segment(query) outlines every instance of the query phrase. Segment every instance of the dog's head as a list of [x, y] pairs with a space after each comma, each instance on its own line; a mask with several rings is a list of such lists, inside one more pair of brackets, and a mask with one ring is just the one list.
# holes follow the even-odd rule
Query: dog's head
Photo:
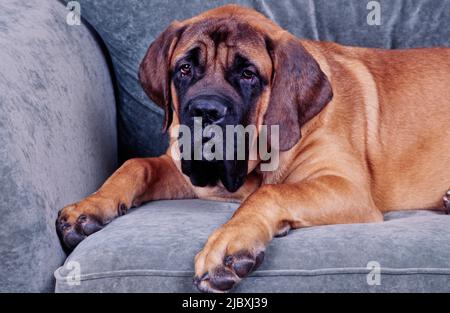
[[[279, 125], [279, 151], [290, 150], [301, 138], [300, 127], [321, 111], [332, 98], [332, 91], [329, 81], [317, 63], [296, 38], [256, 11], [234, 5], [228, 5], [207, 12], [185, 21], [172, 23], [150, 46], [140, 66], [139, 77], [144, 90], [151, 99], [165, 110], [164, 130], [168, 130], [176, 114], [176, 121], [193, 129], [200, 119], [194, 117], [201, 117], [201, 127], [216, 125], [223, 129], [227, 125], [254, 125], [259, 129], [259, 125]], [[182, 171], [189, 176], [193, 185], [200, 186], [213, 185], [220, 181], [231, 192], [236, 191], [244, 182], [248, 169], [248, 150], [243, 161], [224, 157], [223, 161], [193, 160], [181, 160]]]

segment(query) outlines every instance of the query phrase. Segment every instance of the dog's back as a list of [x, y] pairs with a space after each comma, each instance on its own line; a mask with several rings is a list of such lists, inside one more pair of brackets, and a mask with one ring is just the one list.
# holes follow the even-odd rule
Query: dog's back
[[359, 141], [361, 150], [370, 173], [373, 198], [378, 208], [383, 211], [403, 209], [424, 208], [436, 208], [442, 206], [442, 197], [450, 185], [450, 48], [435, 48], [396, 50], [390, 50], [346, 47], [334, 44], [318, 43], [319, 48], [326, 56], [333, 83], [342, 86], [334, 86], [335, 93], [344, 93], [339, 103], [352, 119], [352, 131], [356, 134], [364, 134], [364, 140]]

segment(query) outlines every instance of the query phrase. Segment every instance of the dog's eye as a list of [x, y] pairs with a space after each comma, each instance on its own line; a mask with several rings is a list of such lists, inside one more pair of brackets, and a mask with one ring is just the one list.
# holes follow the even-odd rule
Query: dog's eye
[[255, 78], [255, 73], [251, 72], [253, 71], [248, 70], [244, 70], [241, 75], [243, 79], [249, 80], [253, 79], [254, 76]]
[[182, 75], [185, 76], [190, 74], [191, 72], [191, 65], [189, 64], [183, 64], [182, 66], [181, 64], [180, 70]]

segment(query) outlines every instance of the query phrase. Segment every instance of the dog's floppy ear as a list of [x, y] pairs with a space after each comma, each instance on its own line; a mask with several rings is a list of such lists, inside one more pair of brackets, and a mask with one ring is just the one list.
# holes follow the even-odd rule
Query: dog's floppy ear
[[151, 100], [164, 109], [165, 113], [163, 129], [166, 132], [172, 121], [172, 103], [170, 88], [170, 62], [177, 43], [184, 29], [179, 22], [175, 21], [150, 45], [143, 60], [140, 65], [139, 72], [139, 80], [144, 90]]
[[273, 63], [272, 86], [270, 100], [264, 120], [264, 124], [270, 128], [271, 125], [279, 125], [279, 147], [281, 151], [286, 151], [293, 147], [301, 138], [301, 126], [319, 113], [332, 98], [333, 95], [331, 85], [326, 76], [322, 71], [319, 65], [312, 56], [301, 44], [298, 39], [285, 32], [279, 39], [275, 40], [266, 38], [266, 44]]

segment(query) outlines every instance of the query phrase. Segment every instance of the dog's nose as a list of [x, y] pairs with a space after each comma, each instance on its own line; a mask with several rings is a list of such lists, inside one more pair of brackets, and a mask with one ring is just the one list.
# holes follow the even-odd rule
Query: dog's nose
[[223, 104], [218, 101], [214, 100], [207, 100], [201, 99], [203, 100], [196, 101], [191, 104], [189, 108], [189, 112], [192, 117], [201, 117], [204, 123], [215, 123], [213, 124], [219, 123], [223, 120], [227, 112], [227, 107]]

